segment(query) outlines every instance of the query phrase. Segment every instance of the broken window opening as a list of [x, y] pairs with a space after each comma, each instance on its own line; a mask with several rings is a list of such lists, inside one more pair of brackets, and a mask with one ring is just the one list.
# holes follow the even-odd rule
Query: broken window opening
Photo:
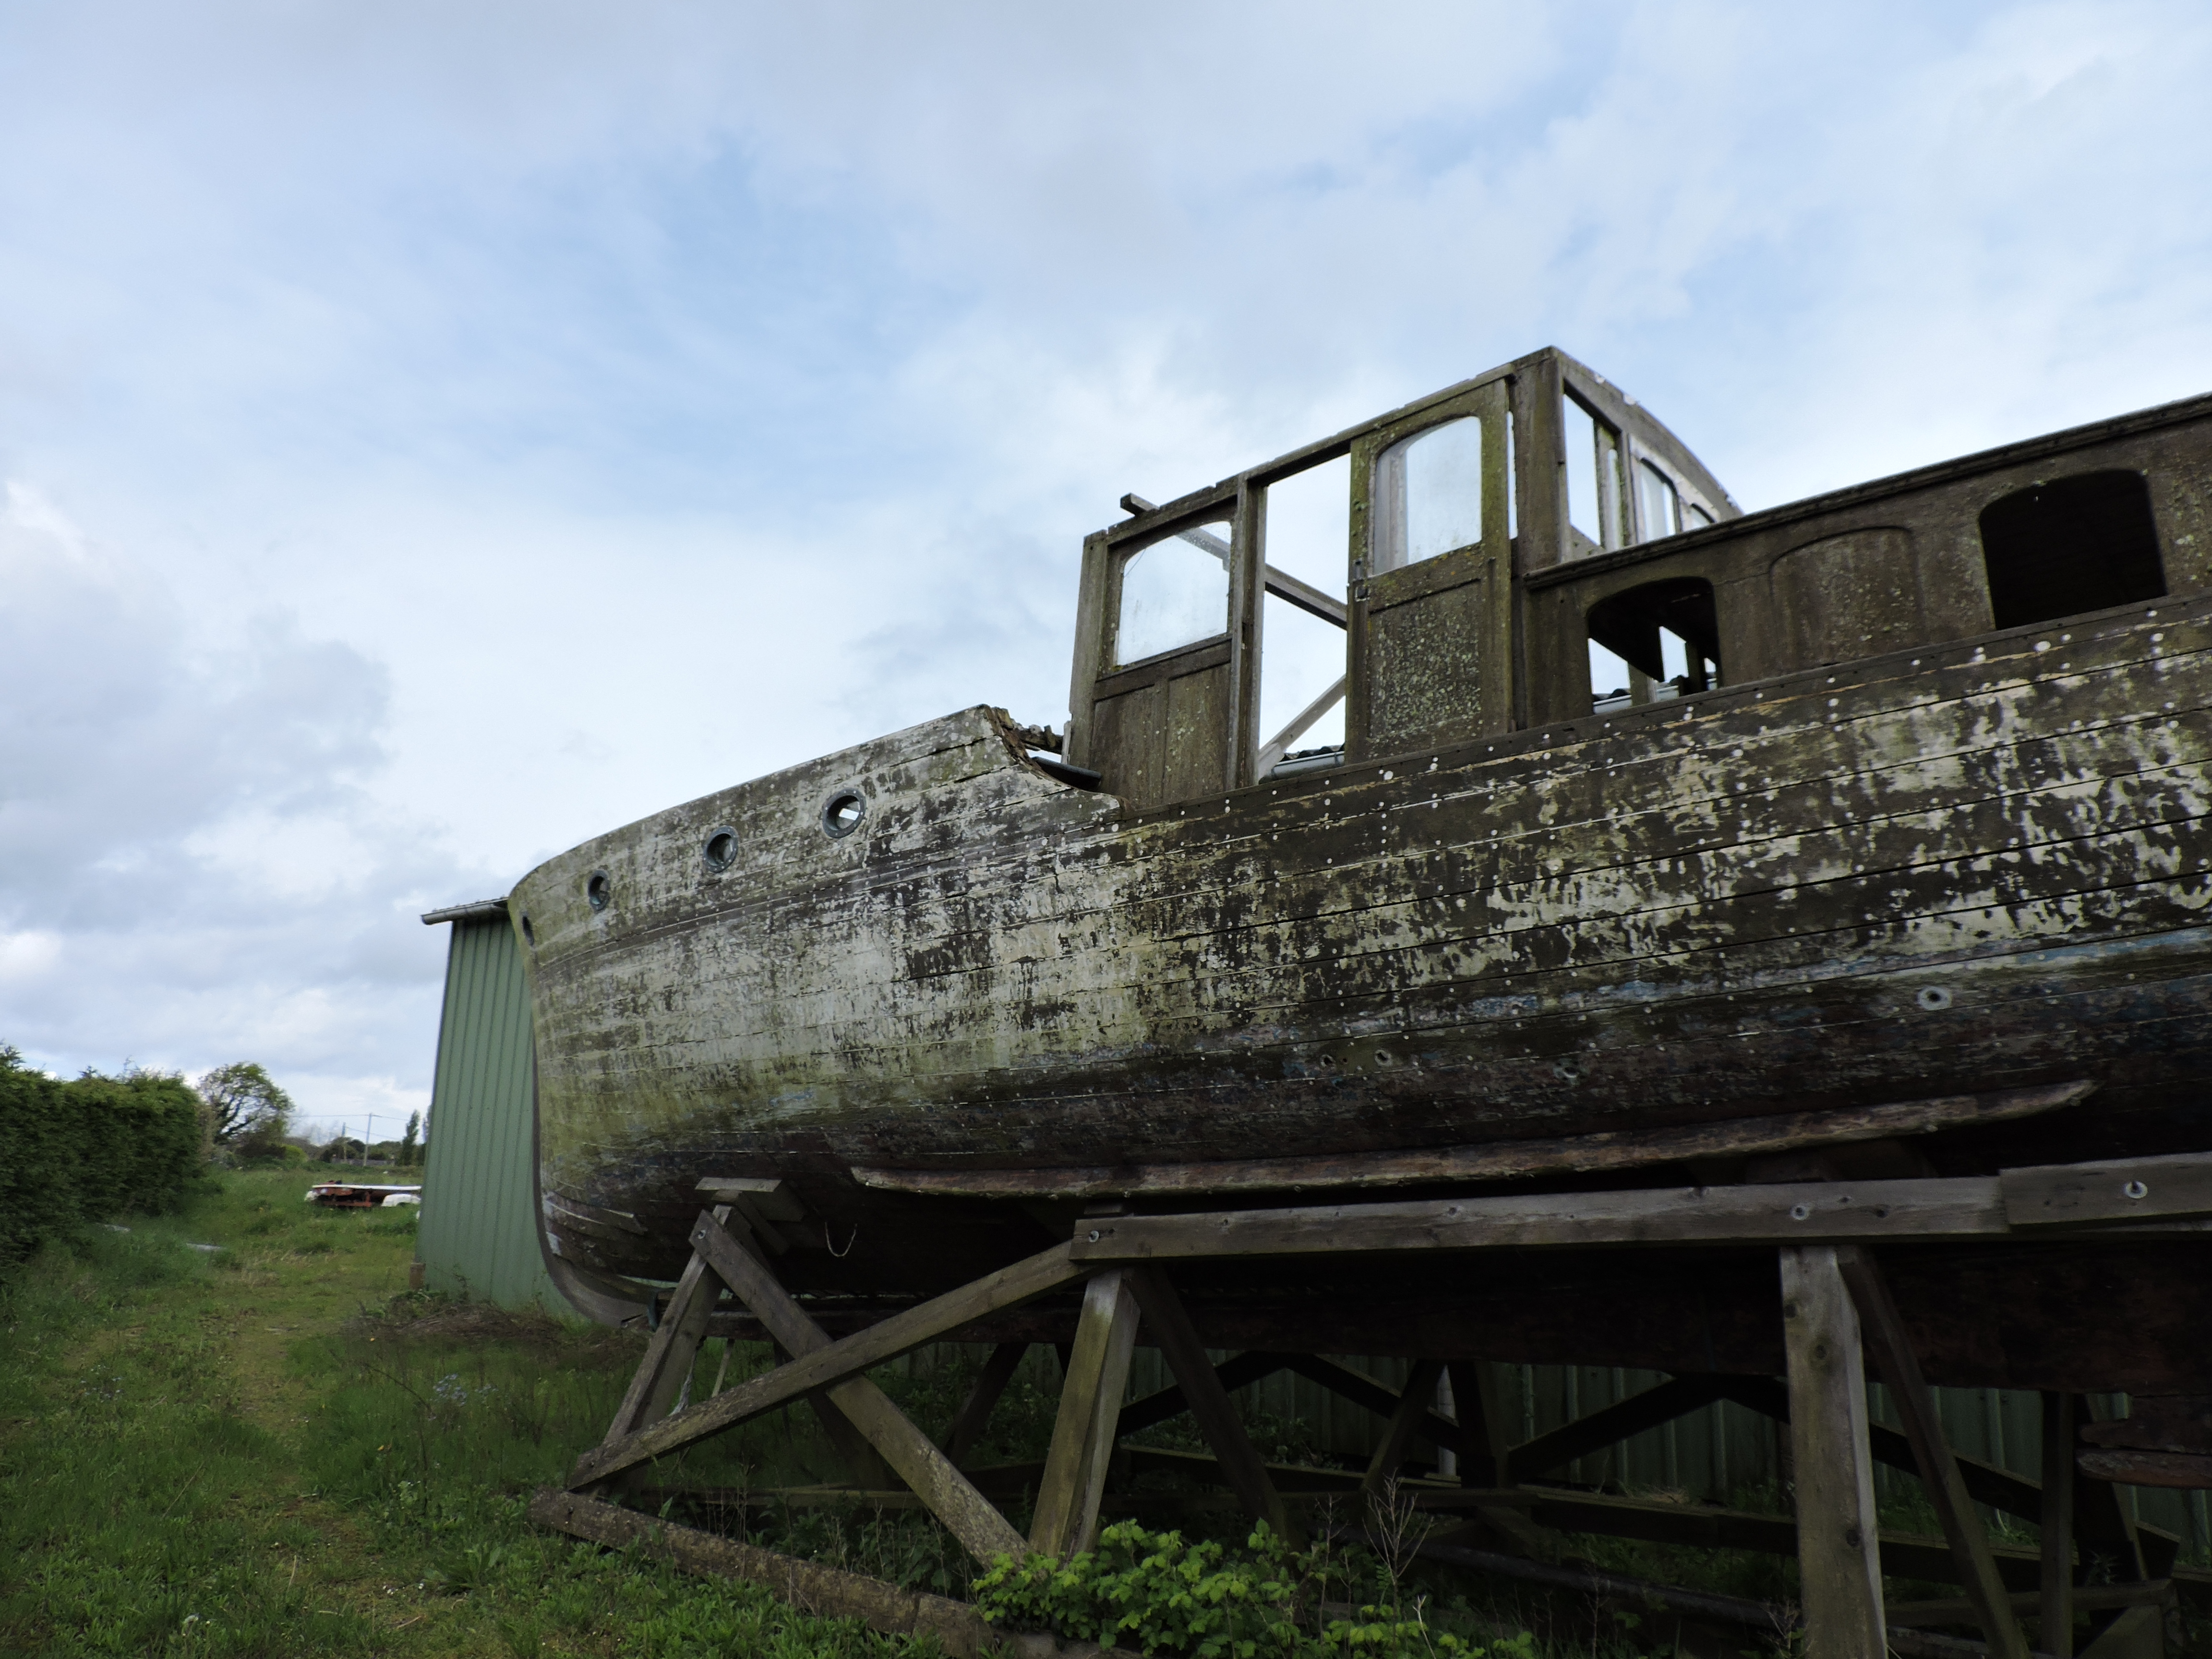
[[1719, 634], [1711, 584], [1700, 578], [1680, 578], [1649, 583], [1612, 596], [1592, 607], [1587, 617], [1593, 713], [1643, 705], [1705, 691], [1721, 684]]
[[1598, 418], [1571, 394], [1562, 398], [1568, 489], [1569, 525], [1601, 550], [1624, 545], [1620, 479], [1620, 439], [1617, 432]]
[[1684, 527], [1681, 498], [1671, 477], [1647, 459], [1637, 466], [1639, 514], [1644, 540], [1656, 539], [1679, 533]]
[[2031, 624], [2164, 596], [2167, 591], [2148, 485], [2141, 472], [2106, 470], [2052, 480], [2015, 491], [1985, 507], [1978, 519], [1994, 623], [2000, 629]]
[[1270, 776], [1295, 754], [1307, 770], [1324, 757], [1340, 757], [1344, 745], [1345, 696], [1347, 672], [1346, 598], [1350, 517], [1350, 459], [1342, 454], [1267, 485], [1263, 501], [1267, 588], [1264, 596], [1260, 676], [1260, 746], [1255, 775]]
[[1224, 520], [1181, 532], [1127, 555], [1121, 566], [1114, 656], [1116, 665], [1126, 665], [1227, 632], [1231, 526]]
[[1373, 567], [1377, 571], [1401, 568], [1478, 544], [1482, 537], [1482, 432], [1480, 418], [1468, 415], [1433, 426], [1390, 447], [1377, 461], [1375, 492], [1379, 514]]

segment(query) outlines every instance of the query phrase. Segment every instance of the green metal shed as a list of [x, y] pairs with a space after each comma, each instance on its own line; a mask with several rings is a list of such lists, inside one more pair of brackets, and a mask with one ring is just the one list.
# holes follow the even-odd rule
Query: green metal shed
[[434, 1077], [417, 1256], [427, 1288], [477, 1297], [514, 1310], [534, 1304], [566, 1318], [575, 1315], [546, 1273], [536, 1196], [532, 1024], [525, 973], [503, 899], [432, 910], [422, 921], [452, 927]]

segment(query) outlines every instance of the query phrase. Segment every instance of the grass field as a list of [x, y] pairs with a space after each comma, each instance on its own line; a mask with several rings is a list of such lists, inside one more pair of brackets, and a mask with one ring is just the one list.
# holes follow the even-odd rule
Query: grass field
[[414, 1244], [412, 1213], [319, 1212], [301, 1201], [307, 1177], [294, 1171], [229, 1173], [210, 1181], [178, 1215], [88, 1230], [75, 1243], [51, 1247], [0, 1287], [0, 1650], [67, 1655], [385, 1655], [834, 1656], [924, 1652], [852, 1625], [806, 1618], [749, 1588], [703, 1581], [531, 1529], [520, 1494], [560, 1471], [605, 1425], [636, 1355], [628, 1339], [483, 1313], [403, 1295]]

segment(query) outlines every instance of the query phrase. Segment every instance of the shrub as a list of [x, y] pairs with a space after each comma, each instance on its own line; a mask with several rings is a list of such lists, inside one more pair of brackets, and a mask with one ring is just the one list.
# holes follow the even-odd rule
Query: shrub
[[1177, 1531], [1152, 1534], [1132, 1520], [1106, 1527], [1096, 1548], [1063, 1564], [1048, 1556], [1000, 1557], [974, 1588], [977, 1610], [992, 1622], [1050, 1631], [1060, 1636], [1192, 1659], [1331, 1659], [1356, 1653], [1374, 1659], [1481, 1659], [1486, 1652], [1528, 1658], [1534, 1644], [1525, 1635], [1485, 1649], [1428, 1626], [1419, 1606], [1405, 1611], [1387, 1603], [1359, 1607], [1358, 1619], [1325, 1618], [1321, 1611], [1330, 1583], [1347, 1589], [1345, 1566], [1324, 1542], [1295, 1553], [1262, 1523], [1249, 1535], [1246, 1553], [1231, 1556], [1218, 1541], [1185, 1542]]
[[64, 1083], [23, 1066], [17, 1050], [0, 1046], [0, 1266], [27, 1257], [41, 1242], [78, 1221], [98, 1219], [127, 1210], [155, 1212], [172, 1206], [204, 1161], [201, 1102], [180, 1078], [139, 1070], [114, 1078], [93, 1073]]

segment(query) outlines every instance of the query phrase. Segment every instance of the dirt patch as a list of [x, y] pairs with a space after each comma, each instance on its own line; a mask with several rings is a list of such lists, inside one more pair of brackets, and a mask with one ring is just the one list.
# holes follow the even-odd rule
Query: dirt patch
[[344, 1323], [346, 1334], [405, 1345], [514, 1346], [545, 1359], [581, 1368], [604, 1370], [637, 1364], [645, 1338], [627, 1331], [568, 1324], [538, 1310], [512, 1310], [484, 1303], [410, 1291], [394, 1297], [383, 1308], [356, 1316]]

